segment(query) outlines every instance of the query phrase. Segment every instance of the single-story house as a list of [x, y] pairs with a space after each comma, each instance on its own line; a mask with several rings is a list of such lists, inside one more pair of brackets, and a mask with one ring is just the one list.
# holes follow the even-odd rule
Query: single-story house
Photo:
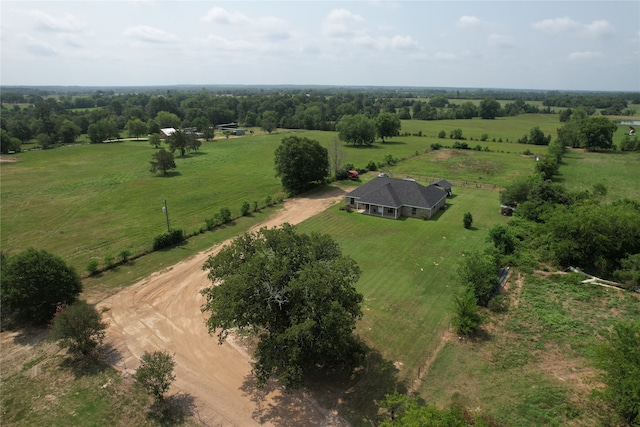
[[447, 192], [434, 185], [423, 186], [414, 180], [383, 177], [377, 177], [345, 195], [346, 204], [364, 214], [396, 219], [403, 217], [425, 217], [430, 218], [446, 205]]
[[452, 195], [452, 184], [446, 180], [445, 179], [441, 179], [441, 180], [435, 182], [432, 184], [444, 190], [447, 194], [447, 196], [451, 197]]
[[172, 134], [176, 132], [176, 129], [174, 128], [161, 128], [159, 134], [161, 138], [165, 139], [172, 135]]

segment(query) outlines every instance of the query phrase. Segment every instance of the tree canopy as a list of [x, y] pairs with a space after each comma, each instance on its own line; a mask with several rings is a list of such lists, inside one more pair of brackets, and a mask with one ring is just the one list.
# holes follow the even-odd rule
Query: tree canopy
[[381, 138], [383, 143], [386, 136], [390, 138], [398, 135], [401, 128], [401, 122], [399, 118], [396, 114], [387, 112], [382, 112], [376, 117], [375, 122], [376, 129], [377, 135]]
[[479, 114], [481, 118], [486, 119], [495, 119], [500, 109], [500, 103], [494, 99], [491, 98], [487, 98], [482, 100], [479, 106]]
[[68, 305], [74, 303], [82, 290], [82, 285], [80, 277], [73, 267], [68, 266], [62, 259], [44, 250], [38, 250], [30, 248], [7, 259], [2, 265], [2, 280], [0, 281], [2, 306], [17, 312], [20, 318], [38, 324], [44, 324], [50, 321], [56, 312], [58, 304]]
[[329, 171], [329, 165], [328, 150], [317, 141], [305, 137], [289, 136], [282, 139], [274, 154], [275, 158], [275, 163], [276, 177], [280, 177], [282, 184], [286, 191], [292, 194], [296, 194], [308, 189], [314, 183], [318, 183], [323, 181], [328, 177]]
[[134, 374], [134, 378], [148, 393], [152, 395], [157, 402], [162, 401], [166, 392], [175, 378], [173, 371], [175, 364], [174, 358], [165, 351], [161, 351], [149, 352], [145, 351], [141, 358], [141, 364]]
[[357, 114], [353, 115], [344, 115], [339, 121], [336, 126], [340, 140], [355, 145], [371, 145], [375, 141], [376, 131], [376, 125], [374, 121], [363, 114]]
[[201, 292], [207, 298], [202, 310], [209, 316], [206, 321], [209, 332], [218, 331], [218, 338], [221, 343], [233, 328], [254, 333], [259, 339], [255, 352], [254, 372], [260, 385], [264, 384], [272, 375], [276, 375], [287, 388], [296, 388], [302, 385], [306, 374], [320, 367], [333, 370], [351, 370], [361, 362], [363, 354], [362, 346], [353, 334], [356, 320], [362, 316], [361, 303], [364, 297], [353, 287], [360, 276], [360, 268], [351, 258], [342, 254], [339, 246], [328, 234], [298, 234], [290, 224], [284, 224], [282, 228], [262, 229], [258, 232], [240, 236], [214, 256], [210, 257], [203, 266], [213, 285]]
[[598, 117], [589, 117], [582, 122], [580, 126], [580, 136], [581, 146], [591, 151], [596, 150], [607, 150], [613, 148], [613, 135], [617, 129], [617, 125], [606, 117], [600, 116]]
[[166, 175], [168, 170], [175, 169], [176, 165], [173, 154], [171, 152], [167, 152], [164, 148], [162, 148], [156, 152], [152, 155], [151, 168], [151, 173], [156, 173], [157, 171], [161, 171], [163, 175]]
[[62, 307], [61, 311], [57, 312], [53, 321], [52, 328], [52, 334], [53, 338], [59, 340], [60, 347], [67, 347], [70, 353], [76, 355], [86, 355], [90, 353], [101, 344], [105, 335], [104, 331], [107, 327], [106, 323], [102, 322], [100, 315], [94, 307], [80, 300], [67, 307]]

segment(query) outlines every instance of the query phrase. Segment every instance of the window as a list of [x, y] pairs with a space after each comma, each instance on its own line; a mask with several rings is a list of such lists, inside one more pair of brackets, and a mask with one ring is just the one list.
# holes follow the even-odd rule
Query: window
[[395, 213], [394, 212], [393, 208], [388, 208], [387, 211], [388, 215], [389, 214]]
[[414, 217], [417, 213], [417, 210], [415, 207], [411, 209], [411, 213]]

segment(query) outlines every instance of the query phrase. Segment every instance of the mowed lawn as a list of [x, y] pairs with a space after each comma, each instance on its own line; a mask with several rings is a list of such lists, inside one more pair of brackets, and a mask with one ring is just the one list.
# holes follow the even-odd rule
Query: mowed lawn
[[204, 142], [199, 153], [176, 158], [177, 169], [166, 176], [157, 176], [149, 172], [151, 156], [156, 151], [145, 141], [129, 141], [120, 143], [70, 146], [51, 150], [26, 152], [19, 155], [21, 162], [2, 164], [1, 242], [3, 250], [11, 253], [31, 247], [47, 250], [63, 258], [82, 272], [92, 256], [101, 261], [106, 254], [116, 255], [125, 248], [136, 254], [151, 249], [153, 237], [167, 230], [165, 215], [162, 210], [163, 200], [167, 201], [171, 226], [181, 228], [188, 234], [204, 226], [204, 221], [223, 207], [229, 208], [234, 216], [238, 215], [243, 201], [263, 203], [267, 196], [276, 197], [281, 191], [280, 180], [274, 177], [273, 152], [281, 139], [276, 136], [252, 137]]
[[[399, 368], [399, 378], [410, 384], [416, 377], [419, 369], [432, 354], [439, 341], [439, 335], [447, 329], [451, 311], [451, 299], [456, 290], [455, 277], [458, 263], [465, 252], [483, 249], [486, 245], [487, 230], [497, 223], [504, 223], [508, 220], [499, 214], [498, 193], [473, 189], [454, 188], [455, 197], [449, 199], [447, 209], [431, 220], [411, 219], [393, 220], [342, 211], [336, 206], [321, 214], [300, 224], [297, 228], [303, 232], [318, 232], [330, 234], [342, 245], [343, 253], [352, 257], [362, 269], [362, 275], [356, 287], [364, 295], [363, 318], [358, 324], [357, 332], [367, 343]], [[462, 221], [464, 212], [471, 212], [474, 218], [473, 229], [464, 229]]]

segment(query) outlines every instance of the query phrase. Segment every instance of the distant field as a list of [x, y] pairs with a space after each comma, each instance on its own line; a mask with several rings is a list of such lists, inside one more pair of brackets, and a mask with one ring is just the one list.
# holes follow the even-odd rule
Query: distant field
[[607, 200], [615, 200], [622, 197], [629, 197], [640, 201], [640, 153], [617, 152], [607, 153], [590, 153], [583, 150], [570, 150], [563, 159], [564, 164], [560, 168], [560, 180], [571, 190], [593, 190], [593, 184], [600, 183], [604, 184], [608, 189]]

